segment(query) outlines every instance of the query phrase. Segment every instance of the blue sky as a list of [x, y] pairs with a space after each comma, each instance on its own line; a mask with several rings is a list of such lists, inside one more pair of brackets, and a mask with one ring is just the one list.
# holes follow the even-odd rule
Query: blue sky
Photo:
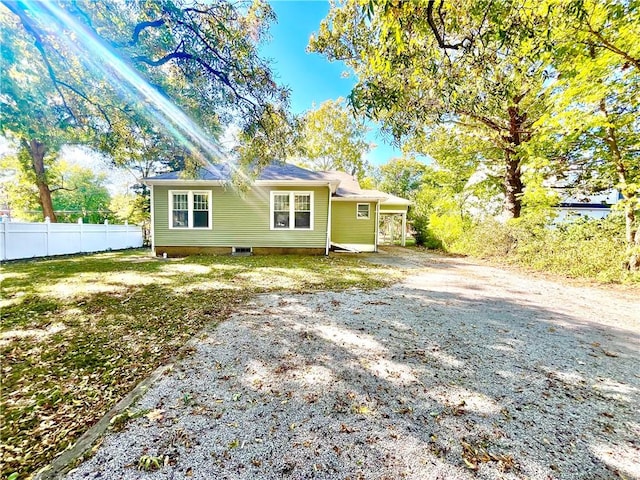
[[[354, 75], [344, 78], [343, 73], [349, 70], [343, 62], [330, 62], [322, 55], [305, 52], [311, 34], [318, 31], [321, 20], [326, 17], [329, 10], [329, 2], [322, 0], [296, 1], [272, 0], [271, 4], [277, 16], [277, 23], [272, 24], [270, 31], [272, 40], [261, 48], [263, 56], [272, 59], [273, 70], [279, 82], [291, 89], [291, 106], [294, 113], [299, 114], [326, 100], [347, 96], [356, 82]], [[385, 143], [379, 136], [375, 125], [369, 135], [369, 141], [377, 146], [367, 156], [368, 160], [375, 165], [380, 165], [395, 157], [400, 156], [399, 150]]]

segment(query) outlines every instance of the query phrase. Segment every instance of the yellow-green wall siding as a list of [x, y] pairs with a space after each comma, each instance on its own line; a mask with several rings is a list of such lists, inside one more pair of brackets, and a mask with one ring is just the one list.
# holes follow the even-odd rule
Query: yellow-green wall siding
[[[376, 203], [372, 202], [354, 202], [334, 201], [332, 205], [331, 240], [336, 243], [345, 244], [365, 244], [370, 245], [375, 244], [376, 216]], [[370, 219], [357, 219], [356, 216], [357, 203], [369, 203], [370, 207]]]
[[[328, 207], [328, 187], [255, 187], [245, 193], [241, 194], [231, 188], [216, 187], [176, 187], [154, 186], [154, 242], [156, 246], [204, 246], [281, 247], [324, 248], [326, 244]], [[292, 191], [314, 191], [314, 230], [270, 230], [270, 194], [271, 190]], [[168, 191], [189, 190], [212, 191], [212, 230], [176, 229], [169, 229]]]
[[380, 207], [380, 211], [383, 212], [387, 210], [396, 211], [402, 211], [406, 212], [408, 210], [408, 206], [406, 205], [401, 205], [385, 204], [381, 204]]

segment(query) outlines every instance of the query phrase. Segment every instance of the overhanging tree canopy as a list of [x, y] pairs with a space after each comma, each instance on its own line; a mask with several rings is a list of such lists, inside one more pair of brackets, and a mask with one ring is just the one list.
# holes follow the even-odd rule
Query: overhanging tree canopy
[[516, 6], [516, 2], [400, 2], [384, 1], [371, 3], [372, 7], [363, 8], [358, 0], [349, 0], [333, 8], [321, 25], [318, 35], [310, 41], [311, 48], [333, 59], [343, 60], [356, 71], [359, 81], [349, 98], [356, 109], [378, 121], [397, 138], [421, 136], [436, 124], [453, 123], [484, 136], [502, 151], [500, 163], [505, 197], [505, 212], [511, 217], [519, 217], [523, 190], [522, 168], [526, 159], [522, 148], [534, 135], [534, 123], [546, 111], [547, 104], [543, 92], [545, 65], [538, 60], [538, 45], [534, 39], [545, 24], [545, 17]]
[[309, 111], [303, 116], [300, 128], [300, 137], [299, 141], [302, 158], [298, 161], [302, 166], [316, 170], [341, 170], [362, 179], [367, 169], [367, 162], [364, 156], [371, 148], [365, 137], [369, 129], [361, 120], [356, 119], [342, 98], [335, 100], [327, 100], [316, 108]]
[[[265, 135], [271, 139], [266, 148], [242, 150], [252, 154], [261, 153], [264, 157], [250, 158], [258, 161], [283, 155], [281, 139], [288, 137], [274, 129], [287, 130], [288, 91], [276, 85], [267, 63], [257, 55], [257, 46], [275, 15], [266, 2], [234, 3], [219, 0], [202, 4], [169, 0], [119, 3], [83, 1], [44, 2], [3, 0], [1, 23], [3, 65], [1, 79], [2, 88], [0, 121], [4, 134], [15, 138], [32, 154], [35, 171], [47, 152], [54, 153], [61, 142], [84, 141], [111, 154], [125, 148], [133, 150], [145, 148], [139, 141], [151, 127], [162, 136], [160, 141], [186, 148], [192, 158], [224, 160], [226, 154], [214, 140], [217, 133], [231, 124], [239, 128], [246, 143]], [[41, 172], [41, 183], [46, 187], [46, 172]], [[43, 187], [40, 194], [46, 201], [47, 193]]]

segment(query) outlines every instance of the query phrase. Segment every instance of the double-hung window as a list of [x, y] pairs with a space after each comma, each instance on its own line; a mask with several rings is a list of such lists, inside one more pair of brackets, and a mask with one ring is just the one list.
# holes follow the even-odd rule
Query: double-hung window
[[308, 230], [313, 230], [313, 192], [294, 192], [272, 191], [270, 204], [271, 230], [285, 229]]
[[212, 216], [211, 203], [211, 191], [197, 191], [175, 190], [169, 192], [169, 228], [174, 229], [211, 229]]
[[370, 217], [370, 204], [368, 203], [358, 203], [357, 206], [357, 213], [356, 218], [359, 219], [369, 219]]

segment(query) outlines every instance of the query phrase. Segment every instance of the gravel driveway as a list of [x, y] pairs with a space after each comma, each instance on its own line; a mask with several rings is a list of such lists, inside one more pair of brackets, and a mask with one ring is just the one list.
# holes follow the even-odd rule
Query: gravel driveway
[[[70, 479], [192, 478], [197, 479], [402, 479], [640, 479], [640, 300], [633, 293], [567, 285], [456, 259], [424, 254], [409, 257], [399, 249], [392, 255], [377, 255], [376, 261], [391, 262], [410, 270], [405, 282], [383, 290], [264, 296], [242, 307], [233, 317], [199, 339], [193, 351], [163, 377], [134, 405], [141, 417], [129, 421], [123, 431], [108, 434], [95, 455], [66, 477]], [[139, 463], [153, 469], [157, 460], [162, 466], [151, 473], [139, 470]]]

